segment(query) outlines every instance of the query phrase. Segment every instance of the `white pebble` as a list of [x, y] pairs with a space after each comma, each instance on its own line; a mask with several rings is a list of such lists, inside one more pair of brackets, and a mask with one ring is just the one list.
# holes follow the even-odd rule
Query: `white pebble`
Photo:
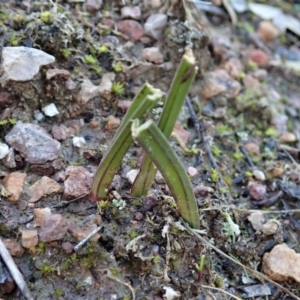
[[56, 107], [54, 103], [52, 103], [42, 108], [43, 111], [46, 116], [52, 117], [59, 114], [59, 112]]
[[189, 166], [191, 167], [188, 167], [187, 171], [189, 175], [189, 176], [194, 177], [198, 173], [196, 168]]
[[126, 177], [128, 181], [132, 184], [134, 183], [136, 177], [139, 172], [139, 170], [135, 169], [130, 170], [128, 173], [127, 171]]
[[84, 138], [82, 137], [73, 137], [72, 142], [73, 142], [73, 146], [80, 148], [83, 147], [84, 144], [86, 143]]
[[254, 170], [253, 172], [253, 176], [258, 180], [263, 181], [265, 181], [266, 177], [265, 179], [265, 175], [262, 171], [258, 170]]
[[5, 144], [0, 142], [0, 159], [2, 159], [8, 155], [9, 151], [9, 149], [8, 145]]

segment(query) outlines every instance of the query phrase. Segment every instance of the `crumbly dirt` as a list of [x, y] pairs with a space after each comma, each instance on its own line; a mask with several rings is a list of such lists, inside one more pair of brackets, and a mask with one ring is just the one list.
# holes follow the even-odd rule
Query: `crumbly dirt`
[[[58, 116], [41, 120], [38, 124], [50, 133], [53, 125], [75, 126], [81, 119], [80, 135], [86, 138], [86, 144], [81, 148], [75, 148], [70, 138], [61, 142], [62, 171], [72, 165], [84, 167], [94, 172], [114, 134], [105, 129], [107, 116], [113, 115], [121, 119], [125, 113], [117, 108], [118, 100], [131, 100], [140, 86], [147, 81], [166, 93], [185, 47], [191, 46], [196, 56], [199, 72], [190, 93], [194, 108], [203, 126], [222, 178], [215, 174], [203, 143], [199, 139], [186, 107], [182, 111], [180, 122], [191, 134], [188, 147], [195, 146], [201, 150], [199, 156], [187, 156], [173, 138], [170, 142], [186, 168], [194, 166], [199, 173], [191, 179], [193, 187], [201, 185], [211, 189], [196, 194], [204, 237], [221, 250], [252, 269], [261, 270], [262, 255], [275, 245], [284, 241], [299, 251], [298, 235], [299, 215], [267, 214], [266, 219], [277, 218], [281, 225], [281, 230], [272, 235], [265, 235], [254, 230], [248, 220], [249, 210], [263, 205], [251, 202], [247, 185], [253, 178], [253, 166], [249, 165], [249, 160], [267, 175], [268, 198], [278, 191], [277, 179], [297, 184], [299, 180], [298, 165], [287, 151], [281, 151], [272, 123], [274, 112], [279, 111], [289, 117], [287, 130], [295, 132], [299, 129], [299, 114], [297, 106], [290, 104], [289, 99], [294, 95], [299, 95], [299, 77], [280, 67], [265, 67], [268, 72], [267, 78], [258, 89], [244, 86], [238, 96], [226, 101], [227, 114], [222, 118], [213, 118], [206, 109], [210, 100], [201, 100], [199, 95], [206, 72], [219, 67], [222, 62], [215, 54], [209, 41], [209, 30], [222, 36], [229, 34], [232, 42], [229, 46], [233, 52], [236, 44], [244, 45], [238, 49], [247, 49], [250, 43], [246, 25], [231, 29], [229, 17], [214, 18], [209, 15], [209, 22], [200, 28], [187, 26], [181, 1], [171, 1], [162, 12], [169, 14], [169, 25], [161, 40], [151, 42], [160, 49], [168, 65], [145, 64], [141, 54], [144, 44], [137, 42], [129, 49], [130, 38], [96, 25], [105, 17], [118, 22], [123, 1], [104, 1], [103, 7], [99, 12], [89, 13], [85, 11], [81, 1], [60, 1], [56, 3], [33, 1], [27, 10], [25, 1], [4, 1], [0, 14], [0, 24], [5, 30], [4, 46], [30, 45], [56, 57], [54, 68], [68, 70], [77, 87], [71, 91], [66, 90], [64, 78], [56, 77], [50, 82], [45, 79], [47, 68], [43, 68], [38, 76], [31, 82], [9, 84], [2, 90], [9, 92], [14, 99], [8, 107], [8, 117], [30, 123], [35, 122], [35, 112], [50, 103], [55, 103], [60, 112]], [[79, 242], [69, 233], [60, 241], [49, 243], [39, 243], [34, 249], [26, 250], [22, 257], [14, 259], [35, 299], [132, 299], [135, 293], [135, 299], [174, 299], [165, 297], [165, 287], [171, 288], [178, 293], [177, 299], [231, 299], [224, 293], [203, 288], [202, 284], [223, 289], [242, 298], [244, 284], [242, 279], [248, 276], [246, 271], [213, 251], [181, 228], [178, 222], [180, 217], [169, 197], [168, 190], [164, 184], [153, 184], [150, 197], [134, 198], [129, 196], [130, 185], [124, 175], [125, 170], [135, 168], [141, 151], [135, 144], [125, 157], [119, 173], [120, 177], [112, 189], [119, 192], [126, 205], [122, 210], [110, 200], [100, 205], [92, 204], [86, 196], [73, 202], [68, 202], [61, 196], [47, 196], [35, 204], [35, 208], [50, 207], [53, 214], [62, 214], [68, 222], [82, 228], [101, 219], [105, 224], [97, 241], [92, 240], [75, 253], [67, 254], [61, 247], [62, 243], [69, 242], [75, 245]], [[33, 227], [33, 209], [29, 206], [21, 210], [20, 205], [11, 203], [3, 196], [0, 202], [0, 235], [2, 239], [12, 238], [20, 241], [20, 231]], [[76, 104], [80, 83], [85, 79], [90, 79], [93, 84], [98, 85], [106, 72], [115, 72], [116, 80], [123, 83], [125, 88], [124, 94], [106, 99], [95, 97], [82, 106]], [[13, 170], [0, 165], [3, 176], [13, 171], [27, 172], [27, 179], [20, 200], [27, 201], [26, 192], [32, 184], [42, 177], [41, 172], [34, 170], [22, 159]], [[244, 156], [239, 150], [244, 141], [242, 137], [245, 133], [260, 146], [261, 152]], [[294, 197], [287, 198], [272, 205], [278, 210], [298, 207]], [[272, 87], [281, 94], [277, 103], [260, 103]], [[131, 1], [142, 8], [144, 22], [149, 14], [161, 11], [152, 9], [147, 5], [148, 1]], [[240, 226], [241, 234], [236, 237], [230, 227], [225, 213], [229, 213], [233, 221]], [[51, 11], [53, 20], [47, 24], [39, 19], [40, 11]], [[0, 295], [4, 299], [25, 299], [17, 288], [13, 293]], [[272, 299], [291, 299], [272, 285]], [[2, 142], [13, 125], [6, 124], [0, 126], [0, 138]], [[109, 44], [109, 52], [94, 54], [96, 45]], [[85, 63], [84, 55], [95, 55], [98, 62], [96, 66]], [[285, 173], [278, 179], [270, 175], [275, 167], [284, 169]], [[300, 296], [297, 285], [291, 282], [284, 284], [286, 288]], [[206, 256], [203, 271], [199, 272], [196, 267], [202, 255]], [[97, 154], [89, 159], [83, 157], [83, 150], [94, 150]], [[116, 73], [112, 66], [119, 61], [123, 63], [124, 70]], [[247, 14], [241, 17], [243, 24], [256, 24]], [[91, 119], [99, 125], [96, 129], [90, 126]], [[251, 71], [249, 64], [245, 69], [246, 73]], [[223, 99], [214, 98], [215, 104]], [[258, 295], [255, 299], [268, 299]], [[295, 158], [300, 158], [298, 149]], [[208, 112], [202, 115], [202, 108]]]

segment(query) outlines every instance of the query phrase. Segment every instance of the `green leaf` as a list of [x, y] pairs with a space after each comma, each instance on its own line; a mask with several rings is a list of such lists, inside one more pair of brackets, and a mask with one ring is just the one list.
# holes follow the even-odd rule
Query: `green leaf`
[[140, 126], [139, 124], [139, 120], [134, 120], [131, 127], [133, 138], [140, 144], [162, 174], [176, 202], [178, 210], [183, 219], [191, 225], [194, 229], [199, 229], [199, 218], [197, 204], [191, 185], [185, 170], [176, 154], [171, 147], [166, 137], [152, 120], [149, 120]]
[[[189, 48], [184, 55], [174, 77], [161, 115], [158, 124], [158, 126], [166, 137], [169, 138], [171, 134], [190, 87], [194, 79], [198, 69], [195, 65], [195, 58], [191, 50]], [[139, 173], [136, 178], [131, 190], [132, 196], [138, 197], [145, 195], [153, 182], [156, 174], [156, 170], [151, 160], [148, 156], [145, 156]]]

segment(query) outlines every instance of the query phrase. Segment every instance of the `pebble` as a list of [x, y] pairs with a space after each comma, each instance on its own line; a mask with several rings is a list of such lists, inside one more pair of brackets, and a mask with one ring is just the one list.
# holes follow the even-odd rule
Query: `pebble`
[[70, 254], [73, 253], [74, 247], [70, 242], [64, 242], [63, 244], [62, 242], [62, 246], [61, 244], [63, 250], [66, 254]]
[[258, 37], [264, 42], [272, 42], [279, 34], [279, 30], [275, 27], [271, 21], [264, 21], [260, 22], [257, 32]]
[[16, 166], [15, 156], [13, 148], [11, 148], [10, 147], [9, 152], [4, 161], [4, 165], [8, 168], [12, 169], [16, 168], [17, 164]]
[[128, 181], [132, 184], [134, 183], [136, 177], [139, 172], [139, 170], [135, 169], [134, 169], [130, 170], [130, 171], [126, 173], [126, 177]]
[[50, 208], [46, 207], [48, 208], [36, 208], [33, 210], [34, 216], [34, 227], [40, 227], [45, 221], [45, 220], [49, 218], [51, 214], [51, 212]]
[[111, 95], [112, 86], [116, 76], [114, 72], [109, 72], [102, 75], [101, 83], [99, 87], [99, 95], [103, 98], [107, 100], [110, 100], [112, 96]]
[[260, 155], [260, 148], [258, 144], [251, 142], [244, 144], [244, 148], [250, 153], [252, 153], [256, 155]]
[[260, 84], [259, 80], [255, 78], [250, 74], [247, 74], [243, 79], [243, 83], [245, 87], [252, 87], [254, 88], [259, 86]]
[[285, 132], [281, 134], [279, 138], [279, 141], [282, 143], [292, 143], [296, 141], [297, 139], [295, 135], [295, 134], [289, 132]]
[[62, 124], [60, 125], [53, 125], [51, 132], [53, 137], [57, 140], [59, 141], [61, 140], [65, 140], [67, 139], [69, 135], [69, 131], [67, 127]]
[[160, 171], [157, 171], [156, 174], [155, 178], [155, 182], [158, 184], [165, 184], [165, 180], [163, 176]]
[[228, 98], [233, 98], [238, 95], [238, 94], [240, 90], [241, 86], [239, 82], [231, 78], [231, 77], [225, 70], [219, 69], [214, 71], [208, 72], [205, 74], [204, 83], [204, 87], [202, 91], [202, 96], [204, 99], [208, 99], [215, 96], [219, 95], [223, 95]]
[[0, 159], [2, 159], [6, 157], [9, 153], [9, 149], [8, 145], [0, 142]]
[[78, 148], [82, 148], [86, 143], [86, 142], [84, 138], [85, 137], [73, 137], [72, 142], [73, 146]]
[[40, 229], [39, 236], [41, 241], [44, 242], [50, 242], [60, 240], [66, 235], [68, 229], [68, 225], [66, 221], [62, 215], [60, 214], [52, 214], [45, 220]]
[[38, 234], [37, 230], [23, 230], [21, 231], [22, 235], [22, 240], [21, 238], [22, 245], [24, 248], [29, 249], [35, 247], [38, 243]]
[[239, 78], [240, 75], [243, 71], [243, 65], [239, 59], [235, 57], [233, 57], [231, 58], [223, 64], [223, 67], [228, 74], [235, 79]]
[[123, 6], [121, 10], [121, 17], [124, 19], [128, 18], [138, 20], [140, 20], [142, 16], [141, 10], [139, 6]]
[[180, 122], [176, 122], [174, 128], [173, 127], [173, 132], [175, 132], [180, 138], [185, 145], [186, 145], [188, 141], [191, 134], [191, 133], [183, 128]]
[[123, 20], [119, 22], [118, 22], [117, 26], [119, 31], [127, 36], [134, 41], [138, 41], [144, 34], [144, 30], [140, 23], [134, 20]]
[[42, 110], [46, 116], [51, 117], [52, 117], [59, 114], [59, 112], [55, 104], [53, 103], [50, 104], [42, 108]]
[[269, 61], [269, 57], [268, 56], [263, 50], [259, 49], [252, 49], [249, 54], [249, 58], [254, 62], [260, 67], [264, 67], [268, 65]]
[[258, 211], [250, 214], [247, 219], [248, 219], [252, 226], [254, 230], [258, 231], [262, 230], [264, 222], [265, 222], [264, 214], [262, 212]]
[[261, 200], [265, 197], [267, 190], [266, 186], [255, 182], [250, 182], [248, 186], [249, 193], [252, 199], [257, 200], [257, 201]]
[[91, 173], [85, 168], [81, 166], [69, 166], [66, 171], [66, 178], [67, 178], [64, 183], [64, 198], [68, 200], [70, 200], [83, 195], [89, 193], [93, 178], [93, 174]]
[[3, 179], [2, 183], [5, 189], [9, 192], [10, 196], [7, 198], [10, 202], [14, 203], [18, 202], [23, 189], [23, 186], [25, 182], [25, 179], [27, 175], [26, 173], [17, 172], [13, 172], [9, 174]]
[[43, 197], [54, 194], [62, 193], [63, 191], [62, 187], [54, 180], [46, 176], [43, 176], [42, 178], [37, 181], [32, 185], [29, 188], [30, 199], [29, 202], [36, 202], [40, 200]]
[[148, 47], [143, 49], [143, 57], [146, 61], [151, 62], [156, 64], [160, 64], [164, 62], [163, 56], [160, 51], [159, 48], [155, 47]]
[[35, 124], [25, 123], [18, 121], [11, 130], [5, 137], [6, 142], [17, 151], [25, 158], [26, 162], [33, 164], [44, 164], [48, 161], [52, 161], [58, 158], [61, 146], [59, 142], [55, 140], [47, 133], [45, 129]]
[[270, 219], [264, 224], [262, 230], [264, 235], [272, 235], [276, 233], [277, 233], [280, 228], [280, 224], [278, 220], [272, 219]]
[[[73, 224], [69, 226], [68, 231], [75, 239], [78, 243], [79, 242], [86, 237], [97, 227], [95, 224], [91, 223], [89, 224], [85, 224], [85, 227]], [[90, 240], [94, 242], [96, 242], [99, 240], [100, 236], [99, 232], [98, 234], [97, 232]]]
[[264, 173], [262, 171], [255, 169], [252, 173], [255, 178], [260, 181], [265, 181], [266, 178]]
[[280, 135], [287, 131], [287, 126], [288, 116], [283, 114], [278, 114], [272, 117], [272, 123], [275, 127], [278, 135]]
[[268, 72], [264, 69], [259, 69], [257, 70], [253, 73], [253, 77], [259, 80], [259, 81], [263, 81], [266, 80], [267, 76], [268, 76]]
[[270, 253], [266, 253], [263, 258], [262, 270], [273, 280], [279, 282], [285, 282], [291, 279], [299, 283], [300, 283], [300, 267], [299, 269], [300, 261], [300, 254], [296, 253], [293, 249], [291, 249], [285, 244], [281, 244], [275, 246]]
[[162, 37], [164, 29], [166, 28], [168, 19], [167, 15], [162, 13], [157, 13], [159, 14], [152, 14], [146, 21], [145, 26], [144, 24], [145, 34], [147, 35], [157, 40], [158, 40]]
[[12, 257], [22, 257], [25, 251], [25, 250], [20, 244], [17, 240], [13, 239], [4, 239], [3, 242], [7, 250], [8, 250]]
[[187, 171], [189, 176], [191, 177], [195, 177], [196, 176], [198, 172], [196, 168], [189, 166], [191, 167], [188, 167]]
[[272, 169], [270, 173], [271, 173], [272, 177], [277, 177], [281, 176], [284, 172], [284, 169], [279, 167], [276, 167]]
[[130, 106], [131, 106], [132, 102], [133, 101], [127, 100], [118, 100], [117, 105], [118, 109], [119, 109], [124, 113], [126, 113]]
[[111, 132], [118, 128], [119, 127], [121, 123], [120, 119], [117, 118], [112, 115], [111, 115], [107, 117], [107, 122], [106, 127], [105, 127], [107, 131]]
[[92, 99], [96, 97], [98, 95], [99, 91], [99, 86], [94, 85], [89, 79], [86, 79], [81, 83], [80, 90], [77, 95], [77, 103], [84, 106], [85, 105]]
[[103, 0], [86, 0], [83, 6], [83, 8], [87, 11], [92, 13], [98, 11], [101, 7], [103, 3]]
[[4, 47], [2, 53], [2, 68], [4, 73], [1, 77], [3, 81], [10, 81], [8, 80], [17, 81], [29, 81], [33, 79], [37, 75], [39, 71], [41, 66], [45, 66], [50, 64], [55, 61], [55, 57], [46, 53], [41, 50], [33, 48], [26, 47], [20, 46], [22, 47]]
[[47, 69], [46, 76], [47, 80], [49, 80], [55, 77], [59, 76], [63, 77], [67, 79], [69, 78], [71, 74], [68, 70], [62, 69], [49, 69], [48, 71]]

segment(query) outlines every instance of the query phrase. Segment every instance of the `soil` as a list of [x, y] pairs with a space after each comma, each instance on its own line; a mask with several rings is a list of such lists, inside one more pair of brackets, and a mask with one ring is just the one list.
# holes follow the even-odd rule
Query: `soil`
[[[266, 65], [267, 77], [258, 88], [243, 85], [243, 77], [258, 67], [249, 64], [244, 53], [236, 53], [243, 65], [243, 76], [237, 79], [243, 87], [236, 97], [215, 97], [211, 100], [203, 99], [201, 91], [204, 87], [206, 73], [221, 67], [224, 62], [223, 50], [217, 51], [211, 37], [228, 37], [227, 51], [245, 51], [253, 48], [247, 25], [257, 28], [258, 20], [249, 13], [239, 15], [239, 25], [233, 30], [228, 14], [221, 16], [207, 15], [205, 25], [187, 25], [181, 1], [167, 1], [161, 8], [153, 9], [147, 1], [131, 1], [142, 10], [141, 25], [152, 13], [168, 13], [168, 26], [159, 40], [149, 38], [139, 42], [109, 27], [98, 26], [108, 19], [115, 25], [121, 19], [120, 10], [126, 1], [104, 1], [101, 9], [94, 12], [88, 11], [81, 1], [3, 1], [0, 15], [0, 23], [3, 29], [3, 46], [21, 46], [34, 47], [54, 56], [57, 62], [44, 68], [31, 82], [10, 82], [0, 90], [10, 94], [11, 102], [0, 106], [2, 110], [7, 109], [6, 117], [26, 123], [37, 123], [50, 134], [54, 124], [75, 128], [75, 135], [85, 137], [86, 143], [80, 148], [73, 147], [71, 136], [61, 142], [60, 169], [33, 166], [19, 156], [16, 168], [7, 168], [4, 164], [0, 164], [1, 178], [15, 171], [27, 173], [27, 178], [18, 203], [11, 203], [2, 195], [0, 203], [0, 235], [2, 239], [13, 239], [21, 243], [21, 230], [34, 229], [33, 208], [50, 208], [53, 214], [62, 214], [69, 224], [76, 225], [79, 231], [105, 222], [97, 239], [92, 239], [77, 252], [66, 253], [61, 244], [69, 242], [74, 246], [79, 242], [70, 231], [60, 240], [48, 243], [39, 242], [34, 249], [27, 249], [22, 256], [13, 258], [24, 277], [34, 299], [168, 299], [230, 299], [229, 295], [206, 287], [220, 288], [233, 294], [240, 299], [245, 297], [247, 272], [200, 241], [183, 228], [165, 184], [154, 183], [148, 196], [136, 199], [130, 196], [130, 184], [124, 175], [129, 170], [137, 167], [141, 150], [134, 144], [126, 156], [111, 189], [117, 191], [126, 206], [119, 208], [110, 192], [109, 201], [96, 204], [91, 203], [87, 195], [73, 201], [65, 200], [61, 194], [46, 196], [33, 205], [28, 205], [28, 188], [44, 175], [57, 179], [57, 171], [64, 171], [70, 166], [82, 166], [94, 173], [115, 132], [106, 130], [107, 117], [112, 115], [122, 120], [125, 112], [118, 107], [119, 100], [132, 100], [138, 89], [147, 82], [167, 93], [185, 47], [192, 47], [199, 70], [189, 96], [205, 133], [207, 146], [200, 140], [187, 108], [183, 107], [179, 122], [190, 134], [187, 146], [199, 148], [201, 156], [186, 155], [175, 139], [169, 141], [186, 168], [194, 166], [198, 174], [191, 178], [192, 187], [202, 187], [196, 194], [203, 236], [215, 246], [238, 261], [253, 269], [261, 271], [262, 256], [276, 245], [285, 242], [299, 253], [298, 232], [299, 214], [266, 214], [266, 219], [278, 219], [281, 229], [270, 236], [254, 230], [248, 218], [252, 210], [269, 206], [267, 202], [254, 201], [248, 183], [260, 181], [253, 175], [255, 169], [261, 170], [267, 177], [263, 184], [268, 188], [264, 200], [272, 198], [281, 189], [286, 194], [268, 208], [279, 211], [299, 207], [294, 196], [284, 184], [299, 184], [298, 153], [297, 141], [290, 145], [297, 153], [290, 153], [288, 148], [282, 150], [274, 116], [285, 115], [288, 119], [285, 131], [297, 132], [299, 128], [299, 106], [288, 99], [299, 94], [299, 77], [281, 66]], [[94, 96], [81, 106], [77, 100], [82, 82], [88, 78], [95, 86], [100, 84], [102, 76], [109, 72], [115, 73], [115, 81], [123, 84], [124, 94], [105, 97]], [[164, 59], [164, 64], [152, 64], [143, 60], [142, 49], [151, 46], [159, 47]], [[47, 70], [52, 68], [67, 70], [75, 86], [72, 90], [66, 89], [66, 79], [59, 75], [50, 80], [46, 79]], [[54, 102], [60, 113], [55, 117], [36, 120], [36, 112]], [[258, 295], [250, 299], [292, 299], [284, 292], [270, 283], [273, 298]], [[285, 41], [278, 39], [268, 46], [271, 52], [279, 45], [292, 45], [294, 39], [287, 35]], [[15, 124], [8, 123], [0, 126], [0, 136], [2, 143]], [[1, 294], [2, 299], [25, 299], [17, 287], [11, 294]], [[296, 283], [289, 281], [282, 285], [300, 297], [299, 288]], [[235, 235], [226, 214], [240, 227], [241, 234]], [[219, 119], [214, 116], [217, 107], [226, 107], [226, 114]], [[258, 145], [259, 151], [252, 153], [244, 149], [249, 142]], [[41, 21], [41, 12], [50, 11], [50, 21]], [[98, 64], [88, 64], [85, 55], [94, 55]], [[215, 170], [207, 149], [211, 151], [216, 161], [219, 174]], [[205, 262], [201, 273], [196, 266], [204, 254]], [[86, 150], [93, 150], [94, 155], [87, 159], [83, 155]], [[284, 171], [277, 177], [271, 172], [276, 168]], [[108, 51], [96, 52], [101, 45], [107, 45]], [[270, 91], [280, 93], [272, 102]], [[121, 70], [116, 71], [114, 65], [121, 61]], [[252, 285], [261, 283], [253, 277]]]

